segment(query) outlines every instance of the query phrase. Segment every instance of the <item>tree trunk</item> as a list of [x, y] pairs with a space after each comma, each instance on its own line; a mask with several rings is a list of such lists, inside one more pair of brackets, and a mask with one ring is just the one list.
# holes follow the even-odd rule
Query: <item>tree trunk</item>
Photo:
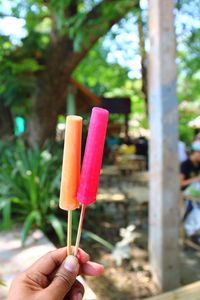
[[42, 145], [46, 139], [54, 139], [56, 131], [57, 118], [59, 114], [66, 110], [66, 102], [67, 96], [68, 80], [77, 65], [87, 52], [83, 51], [79, 53], [73, 52], [72, 42], [63, 38], [62, 40], [56, 42], [56, 44], [51, 47], [44, 71], [40, 72], [37, 81], [37, 89], [33, 97], [33, 108], [31, 116], [28, 120], [27, 131], [27, 136], [28, 144], [32, 147], [35, 143]]
[[63, 111], [63, 108], [66, 104], [67, 77], [63, 74], [59, 76], [55, 75], [55, 81], [52, 81], [53, 74], [49, 74], [47, 68], [47, 71], [41, 74], [38, 79], [37, 92], [34, 96], [33, 101], [33, 110], [31, 115], [28, 121], [27, 129], [28, 137], [28, 142], [31, 147], [36, 143], [42, 145], [46, 139], [54, 139], [56, 131], [57, 117], [59, 113]]
[[141, 65], [142, 81], [142, 90], [144, 97], [146, 113], [147, 117], [148, 115], [148, 98], [147, 79], [147, 57], [145, 49], [145, 43], [144, 28], [144, 24], [142, 19], [141, 10], [141, 8], [139, 13], [138, 20], [138, 27], [140, 46]]
[[9, 108], [10, 107], [5, 106], [2, 99], [0, 99], [0, 136], [1, 138], [12, 137], [14, 132], [14, 124], [12, 114]]

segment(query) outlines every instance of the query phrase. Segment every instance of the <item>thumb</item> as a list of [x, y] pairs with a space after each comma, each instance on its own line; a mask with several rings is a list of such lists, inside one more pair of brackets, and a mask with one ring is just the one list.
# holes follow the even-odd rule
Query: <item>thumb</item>
[[58, 299], [63, 299], [65, 296], [70, 290], [75, 281], [79, 271], [79, 264], [77, 258], [71, 255], [67, 257], [58, 270], [53, 280], [46, 290], [47, 293], [47, 289], [48, 290], [50, 297], [50, 299], [55, 299], [60, 300]]

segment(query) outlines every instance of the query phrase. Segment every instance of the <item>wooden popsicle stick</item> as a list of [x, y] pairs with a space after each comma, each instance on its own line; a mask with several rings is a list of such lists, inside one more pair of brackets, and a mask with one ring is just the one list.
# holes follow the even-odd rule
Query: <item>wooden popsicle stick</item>
[[79, 248], [80, 241], [82, 230], [84, 218], [85, 213], [86, 205], [82, 204], [81, 212], [79, 222], [78, 230], [76, 240], [75, 248], [74, 252], [74, 256], [77, 256], [78, 252], [78, 248]]
[[67, 233], [67, 251], [68, 255], [71, 255], [72, 253], [71, 249], [72, 237], [72, 210], [68, 210], [68, 218]]

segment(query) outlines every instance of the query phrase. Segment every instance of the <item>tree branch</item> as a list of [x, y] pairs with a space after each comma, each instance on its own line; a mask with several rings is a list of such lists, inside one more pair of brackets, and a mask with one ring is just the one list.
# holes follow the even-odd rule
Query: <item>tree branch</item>
[[[91, 47], [101, 36], [105, 35], [108, 31], [114, 24], [118, 22], [129, 12], [135, 8], [133, 7], [138, 6], [139, 0], [121, 0], [123, 1], [117, 0], [104, 0], [94, 7], [88, 14], [86, 18], [81, 26], [83, 29], [84, 40], [87, 42], [83, 46], [83, 50], [86, 51], [91, 48]], [[90, 37], [88, 41], [88, 37]]]
[[97, 5], [89, 12], [84, 20], [81, 25], [80, 32], [77, 29], [77, 34], [82, 33], [82, 41], [79, 52], [71, 52], [71, 62], [69, 66], [68, 64], [70, 61], [69, 59], [66, 66], [71, 69], [72, 65], [77, 65], [86, 55], [99, 38], [106, 34], [113, 25], [121, 20], [125, 15], [136, 7], [138, 7], [139, 0], [104, 0]]
[[[135, 8], [138, 4], [139, 0], [104, 0], [94, 7], [85, 17], [77, 29], [73, 38], [70, 37], [68, 32], [60, 38], [58, 40], [56, 43], [52, 43], [47, 60], [47, 64], [49, 69], [53, 68], [57, 65], [58, 72], [67, 72], [64, 77], [70, 76], [78, 64], [87, 54], [92, 47], [98, 40], [101, 37], [106, 34], [113, 25], [118, 22], [129, 12]], [[73, 47], [77, 42], [79, 39], [79, 47]], [[62, 63], [58, 62], [62, 59]]]
[[12, 18], [23, 19], [17, 16], [11, 15], [13, 14], [9, 14], [1, 13], [0, 11], [0, 18], [5, 18], [10, 17]]

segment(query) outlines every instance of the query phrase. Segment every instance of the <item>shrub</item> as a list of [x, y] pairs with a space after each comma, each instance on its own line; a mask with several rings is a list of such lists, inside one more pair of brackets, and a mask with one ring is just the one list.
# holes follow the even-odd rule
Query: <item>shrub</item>
[[3, 219], [2, 226], [3, 229], [11, 228], [13, 221], [23, 222], [23, 227], [21, 236], [23, 244], [31, 228], [37, 227], [45, 231], [48, 224], [52, 226], [56, 233], [60, 243], [63, 244], [65, 237], [61, 222], [55, 215], [58, 205], [58, 199], [60, 182], [61, 166], [60, 155], [54, 155], [48, 150], [40, 150], [37, 146], [32, 149], [28, 149], [21, 140], [14, 143], [1, 143], [0, 148], [2, 154], [0, 160], [1, 171], [0, 176], [0, 207]]

